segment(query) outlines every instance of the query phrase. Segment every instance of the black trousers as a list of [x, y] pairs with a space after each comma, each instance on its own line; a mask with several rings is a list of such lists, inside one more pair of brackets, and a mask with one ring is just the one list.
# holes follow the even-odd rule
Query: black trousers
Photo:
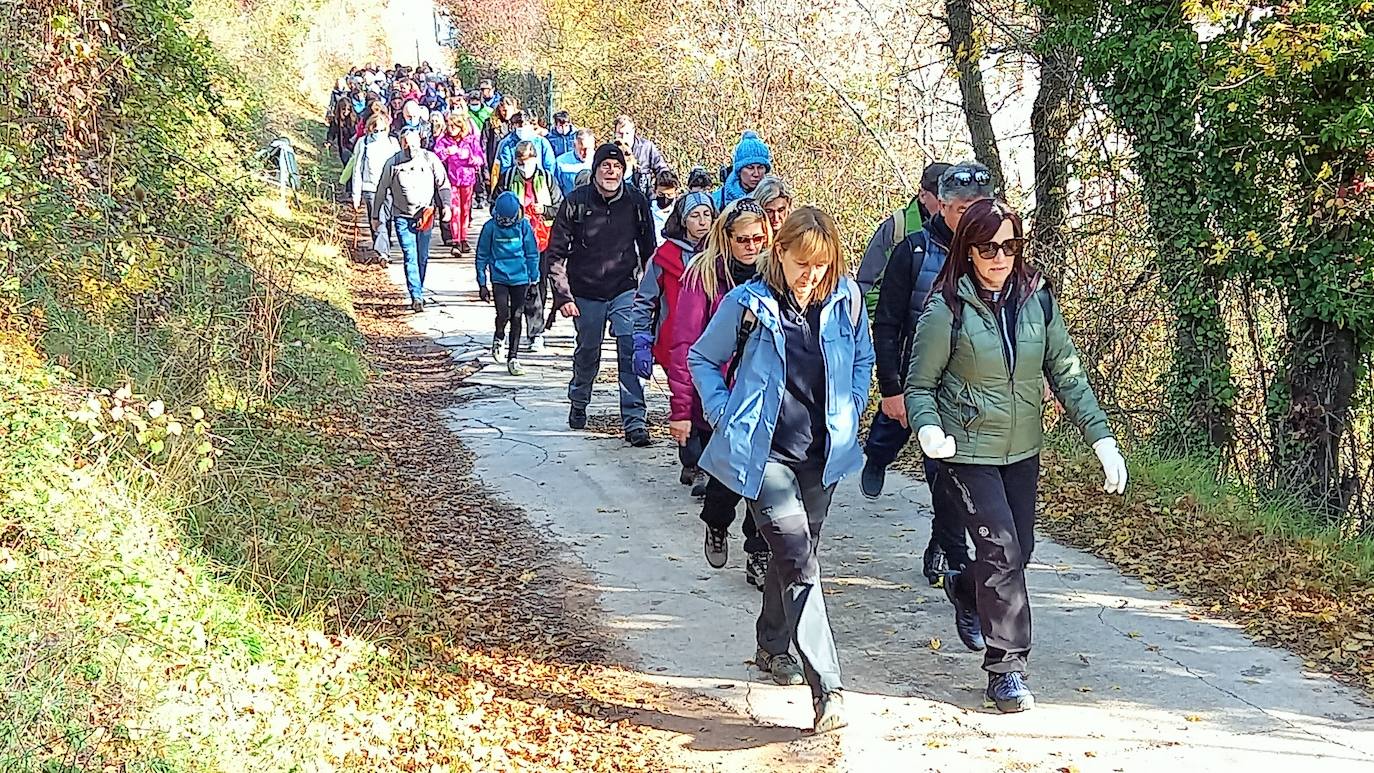
[[[714, 528], [728, 530], [735, 518], [742, 497], [721, 483], [713, 476], [709, 476], [700, 518], [706, 524]], [[687, 445], [679, 448], [679, 458], [684, 467], [696, 467], [701, 455], [712, 435], [711, 431], [694, 427]], [[768, 544], [758, 532], [752, 509], [747, 509], [741, 527], [744, 538], [744, 550], [750, 554], [769, 552]]]
[[1040, 459], [1036, 456], [1013, 464], [1000, 466], [945, 463], [943, 468], [953, 488], [975, 547], [975, 560], [963, 573], [956, 591], [966, 598], [975, 599], [986, 644], [983, 668], [993, 674], [1026, 670], [1032, 642], [1032, 618], [1025, 578], [1025, 568], [1034, 549], [1035, 503], [1038, 491]]
[[531, 339], [551, 329], [559, 311], [551, 307], [545, 315], [551, 291], [550, 274], [550, 256], [546, 251], [541, 253], [539, 282], [529, 286], [529, 291], [524, 303], [524, 311], [527, 332]]
[[493, 282], [492, 289], [496, 311], [495, 330], [495, 339], [499, 340], [505, 337], [508, 322], [510, 327], [507, 348], [507, 360], [513, 360], [517, 358], [521, 332], [523, 303], [530, 285], [506, 285]]

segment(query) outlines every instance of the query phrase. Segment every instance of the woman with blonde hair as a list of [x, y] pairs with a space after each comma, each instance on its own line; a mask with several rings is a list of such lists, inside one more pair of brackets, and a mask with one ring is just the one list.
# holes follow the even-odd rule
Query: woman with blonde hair
[[817, 550], [818, 538], [838, 481], [863, 467], [856, 431], [868, 400], [874, 355], [861, 293], [850, 277], [835, 220], [815, 207], [801, 207], [788, 216], [760, 266], [760, 276], [729, 291], [687, 358], [705, 418], [715, 431], [700, 460], [701, 467], [744, 498], [772, 554], [758, 621], [755, 663], [778, 679], [777, 660], [789, 660], [788, 643], [796, 647], [813, 700], [815, 732], [824, 732], [845, 726], [839, 661], [825, 609]]
[[[711, 226], [704, 249], [694, 255], [683, 274], [666, 335], [668, 347], [663, 363], [670, 389], [669, 432], [682, 450], [680, 456], [684, 468], [693, 470], [693, 493], [704, 496], [700, 517], [705, 525], [704, 552], [709, 565], [722, 569], [728, 561], [728, 530], [735, 517], [740, 496], [699, 468], [700, 455], [712, 436], [712, 427], [704, 417], [688, 364], [688, 350], [700, 337], [728, 291], [756, 277], [758, 261], [771, 242], [772, 235], [763, 213], [755, 201], [742, 199], [730, 205]], [[758, 534], [750, 515], [743, 522], [746, 580], [762, 591], [769, 560], [768, 545]], [[711, 208], [707, 193], [688, 194], [694, 210], [700, 202]]]

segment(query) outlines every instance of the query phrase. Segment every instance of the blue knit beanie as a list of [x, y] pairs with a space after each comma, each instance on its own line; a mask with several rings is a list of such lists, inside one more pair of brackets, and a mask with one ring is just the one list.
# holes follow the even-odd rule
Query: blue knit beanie
[[763, 164], [771, 173], [772, 167], [772, 158], [770, 150], [755, 131], [744, 131], [734, 151], [733, 169], [736, 174], [746, 166], [753, 164]]

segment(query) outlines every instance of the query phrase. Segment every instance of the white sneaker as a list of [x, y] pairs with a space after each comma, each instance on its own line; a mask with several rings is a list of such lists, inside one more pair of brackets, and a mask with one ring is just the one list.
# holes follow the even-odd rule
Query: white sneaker
[[508, 373], [512, 376], [517, 377], [522, 376], [526, 373], [518, 361], [513, 359], [508, 361]]
[[545, 351], [545, 342], [543, 334], [534, 337], [531, 342], [530, 351], [533, 353], [540, 353]]
[[502, 343], [500, 339], [494, 338], [491, 347], [491, 355], [494, 360], [499, 362], [502, 352]]

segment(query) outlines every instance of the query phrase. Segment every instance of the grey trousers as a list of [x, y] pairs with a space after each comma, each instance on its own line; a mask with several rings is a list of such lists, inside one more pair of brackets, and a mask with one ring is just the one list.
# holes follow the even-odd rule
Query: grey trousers
[[756, 623], [758, 647], [772, 655], [787, 652], [789, 642], [794, 644], [801, 659], [805, 676], [814, 698], [843, 688], [838, 657], [825, 606], [817, 550], [820, 533], [832, 499], [834, 486], [823, 486], [821, 467], [793, 467], [769, 460], [766, 465], [759, 497], [748, 503], [760, 534], [766, 540], [772, 553], [763, 593], [763, 606]]
[[568, 391], [570, 402], [575, 406], [585, 408], [591, 400], [593, 385], [600, 371], [602, 345], [608, 324], [617, 344], [617, 361], [621, 420], [625, 432], [646, 428], [646, 408], [643, 385], [634, 372], [633, 363], [634, 351], [632, 310], [634, 291], [629, 290], [608, 301], [580, 298], [574, 298], [580, 315], [574, 318], [576, 342], [573, 358], [573, 372]]

